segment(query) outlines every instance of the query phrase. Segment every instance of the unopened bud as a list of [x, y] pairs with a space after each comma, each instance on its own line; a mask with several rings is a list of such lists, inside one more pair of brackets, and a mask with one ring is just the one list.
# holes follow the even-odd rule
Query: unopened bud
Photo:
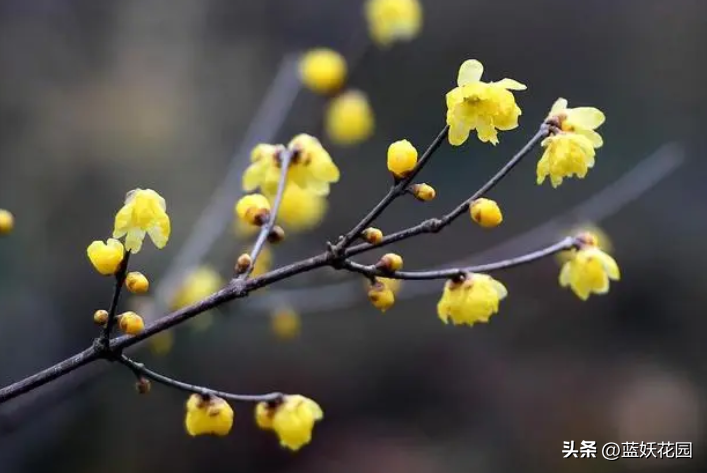
[[388, 272], [393, 272], [402, 269], [403, 265], [403, 258], [399, 255], [395, 253], [387, 253], [380, 259], [376, 265], [377, 268]]
[[101, 309], [95, 311], [93, 317], [93, 321], [98, 325], [104, 325], [106, 324], [108, 320], [109, 314], [106, 310]]
[[503, 220], [503, 216], [500, 208], [496, 202], [490, 199], [480, 198], [471, 203], [470, 208], [470, 214], [473, 221], [485, 228], [492, 228], [500, 225]]
[[238, 258], [235, 266], [235, 270], [236, 274], [241, 274], [247, 271], [250, 267], [252, 263], [252, 257], [247, 253], [242, 253]]
[[433, 200], [436, 196], [436, 192], [433, 187], [425, 183], [415, 184], [411, 187], [411, 191], [415, 198], [419, 200], [424, 202]]
[[381, 242], [383, 238], [383, 234], [381, 230], [373, 227], [369, 227], [362, 231], [361, 236], [367, 243], [372, 244], [376, 244]]
[[135, 386], [136, 391], [140, 394], [146, 394], [150, 392], [151, 390], [151, 381], [144, 377], [141, 377], [136, 381]]
[[275, 225], [271, 230], [268, 235], [267, 239], [269, 243], [275, 244], [279, 243], [284, 240], [286, 235], [284, 230], [280, 225]]

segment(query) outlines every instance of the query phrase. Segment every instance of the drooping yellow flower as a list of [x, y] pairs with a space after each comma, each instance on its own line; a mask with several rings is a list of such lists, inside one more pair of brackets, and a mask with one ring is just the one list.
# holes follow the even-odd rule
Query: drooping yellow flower
[[399, 140], [390, 145], [387, 152], [387, 168], [394, 176], [400, 179], [406, 177], [416, 166], [418, 157], [418, 153], [415, 147], [407, 140]]
[[375, 279], [381, 283], [395, 295], [397, 295], [400, 290], [402, 286], [402, 279], [379, 277]]
[[564, 178], [574, 176], [584, 179], [589, 169], [595, 165], [595, 150], [591, 142], [586, 136], [571, 132], [560, 132], [544, 139], [541, 144], [546, 149], [537, 165], [537, 185], [542, 184], [549, 175], [552, 187], [557, 188], [563, 182]]
[[115, 239], [108, 239], [106, 243], [97, 240], [92, 242], [87, 248], [87, 256], [94, 267], [101, 275], [111, 275], [116, 273], [124, 258], [124, 248], [121, 242]]
[[395, 301], [395, 292], [391, 289], [391, 285], [387, 284], [380, 280], [382, 278], [376, 278], [375, 282], [369, 286], [367, 295], [373, 306], [375, 307], [384, 313], [394, 305]]
[[[324, 197], [304, 188], [294, 183], [291, 183], [286, 186], [277, 216], [277, 222], [283, 226], [287, 231], [297, 232], [309, 230], [320, 224], [326, 213], [328, 207], [328, 203]], [[274, 204], [275, 196], [268, 196], [272, 205]]]
[[547, 118], [547, 122], [556, 126], [559, 130], [552, 136], [547, 137], [541, 144], [545, 150], [537, 165], [537, 183], [542, 184], [548, 175], [554, 188], [559, 186], [565, 177], [576, 176], [583, 179], [589, 170], [594, 166], [596, 150], [603, 145], [603, 138], [594, 130], [604, 123], [605, 115], [599, 109], [592, 107], [567, 108], [568, 103], [566, 99], [560, 98], [554, 104]]
[[[317, 139], [307, 134], [300, 134], [292, 139], [287, 148], [294, 153], [287, 174], [287, 182], [294, 182], [302, 188], [317, 195], [326, 196], [329, 192], [330, 184], [338, 181], [340, 176], [338, 167], [334, 163], [329, 154]], [[264, 194], [275, 195], [277, 190], [280, 173], [280, 156], [284, 149], [281, 145], [274, 145], [262, 144], [255, 147], [251, 156], [251, 164], [243, 175], [243, 190], [250, 192], [259, 187]]]
[[324, 123], [326, 134], [332, 142], [342, 146], [350, 146], [364, 141], [371, 136], [374, 130], [375, 122], [374, 113], [367, 97], [363, 92], [356, 90], [349, 90], [332, 99], [327, 106]]
[[281, 445], [294, 451], [298, 450], [310, 442], [312, 437], [312, 431], [316, 422], [324, 418], [322, 408], [314, 401], [301, 395], [287, 395], [281, 402], [274, 405], [263, 402], [257, 405], [255, 411], [256, 424], [263, 429], [272, 430], [278, 435]]
[[606, 294], [609, 290], [611, 280], [620, 281], [620, 271], [617, 263], [612, 257], [594, 245], [584, 245], [581, 249], [577, 250], [571, 259], [564, 264], [559, 275], [559, 282], [562, 287], [568, 287], [582, 300], [587, 300], [591, 294]]
[[483, 142], [490, 142], [494, 145], [498, 143], [497, 130], [505, 131], [515, 129], [518, 125], [518, 119], [521, 114], [521, 110], [516, 103], [512, 90], [525, 90], [526, 86], [514, 80], [505, 78], [497, 82], [486, 83], [481, 81], [484, 66], [477, 60], [467, 60], [460, 67], [457, 80], [458, 86], [446, 94], [447, 114], [446, 120], [449, 127], [449, 143], [455, 146], [459, 146], [467, 140], [471, 130], [476, 130], [479, 140]]
[[288, 340], [297, 337], [300, 331], [301, 326], [301, 322], [299, 314], [294, 309], [287, 307], [281, 308], [271, 314], [271, 327], [272, 331], [279, 339]]
[[600, 110], [593, 107], [586, 107], [568, 108], [568, 101], [563, 98], [559, 98], [553, 105], [549, 114], [547, 120], [551, 122], [556, 122], [561, 130], [565, 132], [573, 132], [587, 137], [591, 141], [593, 148], [600, 148], [603, 144], [603, 140], [600, 134], [594, 131], [605, 122], [605, 114]]
[[494, 228], [501, 224], [503, 220], [503, 214], [497, 202], [493, 200], [485, 198], [479, 198], [472, 202], [469, 208], [472, 220], [484, 228]]
[[335, 51], [327, 48], [317, 48], [311, 50], [304, 54], [300, 60], [299, 67], [299, 71], [300, 77], [304, 85], [314, 92], [325, 94], [334, 92], [340, 88], [345, 82], [347, 71], [347, 65], [345, 60], [342, 55]]
[[0, 209], [0, 236], [7, 235], [11, 233], [14, 227], [14, 217], [12, 213], [4, 209]]
[[195, 269], [186, 276], [175, 293], [171, 302], [171, 309], [175, 310], [195, 303], [214, 293], [223, 287], [225, 283], [219, 273], [209, 266], [203, 266]]
[[[595, 246], [607, 253], [611, 253], [613, 250], [613, 244], [608, 234], [603, 230], [594, 224], [590, 223], [587, 223], [578, 225], [563, 233], [563, 235], [568, 235], [590, 234], [595, 241]], [[563, 264], [571, 259], [577, 251], [573, 249], [571, 250], [561, 251], [556, 256], [557, 261], [561, 264]]]
[[168, 241], [171, 230], [171, 225], [169, 217], [166, 212], [166, 202], [158, 193], [150, 189], [142, 189], [138, 188], [127, 193], [124, 206], [116, 213], [113, 238], [120, 238], [125, 236], [125, 249], [135, 253], [139, 252], [146, 234], [148, 234], [157, 248], [162, 249]]
[[198, 394], [192, 394], [186, 404], [185, 429], [190, 436], [205, 435], [225, 436], [229, 433], [233, 425], [234, 413], [230, 405], [224, 400], [218, 397], [212, 395], [202, 396]]
[[451, 320], [454, 325], [466, 324], [470, 326], [477, 322], [486, 323], [492, 315], [498, 312], [500, 303], [507, 295], [507, 290], [503, 284], [489, 276], [484, 274], [468, 274], [463, 281], [448, 280], [445, 285], [442, 297], [438, 303], [437, 309], [439, 318], [446, 324]]
[[381, 46], [386, 47], [397, 41], [410, 41], [419, 34], [422, 24], [422, 10], [419, 0], [368, 0], [365, 5], [365, 14], [371, 38]]

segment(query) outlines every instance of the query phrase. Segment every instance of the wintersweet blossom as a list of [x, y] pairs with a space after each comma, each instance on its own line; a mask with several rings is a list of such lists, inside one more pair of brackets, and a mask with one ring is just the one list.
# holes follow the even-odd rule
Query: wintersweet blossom
[[477, 322], [488, 322], [489, 318], [499, 310], [499, 304], [507, 295], [507, 290], [503, 284], [487, 275], [475, 273], [466, 275], [463, 280], [449, 280], [445, 285], [443, 293], [437, 307], [439, 318], [446, 324], [451, 320], [454, 325], [466, 324], [470, 326]]
[[312, 437], [312, 433], [315, 423], [323, 419], [323, 412], [320, 406], [313, 400], [301, 395], [286, 395], [282, 401], [274, 404], [262, 402], [257, 405], [255, 411], [256, 422], [259, 427], [266, 430], [272, 430], [278, 435], [281, 445], [291, 450], [296, 451], [310, 442]]
[[300, 77], [304, 85], [313, 91], [324, 94], [335, 92], [343, 85], [346, 79], [347, 69], [347, 65], [345, 60], [341, 54], [331, 49], [325, 48], [315, 48], [305, 53], [300, 60], [299, 65], [299, 71]]
[[108, 239], [105, 243], [98, 240], [91, 243], [87, 248], [87, 256], [94, 267], [101, 275], [111, 275], [116, 273], [124, 258], [124, 248], [122, 243], [115, 239]]
[[234, 413], [230, 405], [224, 400], [218, 397], [211, 395], [203, 396], [199, 394], [192, 394], [187, 401], [186, 405], [185, 428], [190, 436], [205, 435], [225, 436], [229, 433], [233, 425]]
[[124, 205], [115, 216], [113, 238], [120, 238], [125, 236], [125, 249], [134, 253], [139, 253], [146, 234], [148, 234], [157, 248], [161, 249], [167, 244], [171, 230], [170, 219], [166, 212], [166, 202], [158, 193], [151, 189], [142, 189], [138, 188], [127, 193]]
[[505, 131], [515, 129], [518, 125], [518, 119], [521, 114], [521, 110], [516, 103], [512, 90], [520, 91], [525, 90], [526, 86], [512, 79], [505, 78], [497, 82], [482, 82], [481, 78], [484, 69], [482, 63], [474, 59], [465, 61], [460, 67], [457, 80], [458, 86], [446, 94], [447, 114], [446, 122], [449, 127], [449, 143], [457, 147], [464, 143], [472, 130], [476, 130], [479, 140], [483, 142], [490, 142], [494, 145], [498, 143], [497, 130]]
[[387, 47], [397, 41], [409, 41], [418, 35], [422, 25], [423, 13], [419, 0], [368, 0], [365, 5], [365, 14], [372, 39], [380, 46]]
[[366, 140], [372, 135], [375, 125], [375, 118], [373, 110], [366, 94], [358, 90], [350, 90], [342, 93], [330, 101], [325, 112], [324, 127], [327, 136], [333, 143], [343, 146], [354, 145]]
[[596, 237], [588, 241], [585, 237], [586, 244], [576, 251], [572, 257], [563, 265], [559, 276], [559, 282], [562, 287], [568, 287], [582, 300], [587, 300], [591, 294], [604, 294], [608, 292], [610, 287], [610, 280], [620, 281], [620, 269], [615, 259], [596, 246]]

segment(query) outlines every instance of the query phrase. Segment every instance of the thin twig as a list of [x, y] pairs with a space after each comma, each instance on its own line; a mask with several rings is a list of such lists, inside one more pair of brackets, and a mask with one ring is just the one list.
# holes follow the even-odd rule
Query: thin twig
[[359, 237], [362, 231], [366, 228], [397, 198], [406, 193], [409, 185], [429, 161], [435, 152], [441, 145], [448, 136], [449, 127], [447, 124], [428, 147], [425, 151], [412, 171], [404, 178], [399, 180], [391, 187], [387, 193], [369, 213], [362, 219], [333, 246], [332, 251], [335, 255], [340, 255], [355, 239]]
[[538, 144], [548, 135], [548, 128], [544, 123], [535, 135], [495, 174], [470, 197], [441, 218], [429, 219], [409, 228], [387, 235], [379, 243], [373, 244], [366, 243], [351, 247], [343, 251], [343, 256], [347, 257], [366, 252], [373, 248], [381, 247], [425, 233], [436, 233], [452, 223], [457, 218], [468, 210], [470, 204], [475, 200], [481, 197], [493, 188]]
[[109, 349], [110, 336], [115, 325], [117, 308], [120, 297], [126, 278], [131, 252], [127, 251], [118, 269], [115, 274], [115, 281], [113, 294], [110, 306], [108, 312], [108, 318], [104, 327], [100, 338], [100, 342], [105, 348]]
[[404, 280], [434, 280], [451, 278], [464, 273], [484, 273], [507, 269], [533, 262], [556, 253], [577, 247], [579, 243], [575, 237], [567, 237], [552, 245], [515, 257], [480, 265], [445, 269], [418, 271], [399, 271], [391, 272], [380, 269], [372, 265], [364, 265], [348, 260], [343, 262], [343, 268], [363, 275], [370, 278], [381, 277]]
[[247, 279], [254, 269], [257, 259], [263, 249], [269, 235], [275, 225], [277, 217], [283, 198], [287, 182], [287, 177], [289, 169], [294, 153], [292, 150], [286, 149], [281, 151], [279, 156], [280, 162], [280, 174], [275, 198], [271, 208], [267, 222], [262, 225], [258, 236], [251, 251], [250, 256], [251, 262], [248, 268], [236, 278], [241, 280]]
[[210, 395], [237, 402], [272, 402], [277, 401], [283, 398], [284, 394], [279, 392], [275, 392], [263, 394], [253, 395], [238, 394], [215, 390], [209, 388], [180, 381], [161, 374], [147, 368], [142, 364], [131, 359], [125, 355], [121, 355], [118, 361], [128, 367], [135, 373], [141, 375], [158, 383], [183, 391], [199, 394], [203, 396]]

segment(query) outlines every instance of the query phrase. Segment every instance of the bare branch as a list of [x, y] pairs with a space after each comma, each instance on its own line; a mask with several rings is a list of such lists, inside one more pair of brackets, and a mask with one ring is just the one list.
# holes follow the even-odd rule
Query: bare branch
[[141, 363], [135, 361], [124, 355], [121, 355], [118, 361], [126, 366], [138, 375], [143, 376], [160, 384], [174, 388], [178, 390], [205, 395], [213, 395], [225, 399], [238, 402], [276, 402], [284, 397], [284, 393], [276, 392], [254, 395], [238, 394], [215, 390], [210, 388], [183, 382], [177, 380], [161, 374], [147, 368]]
[[114, 290], [110, 306], [108, 312], [108, 318], [101, 335], [100, 342], [105, 348], [109, 348], [110, 337], [113, 328], [116, 322], [116, 313], [119, 300], [126, 278], [131, 252], [127, 251], [119, 267], [114, 276], [115, 280]]

